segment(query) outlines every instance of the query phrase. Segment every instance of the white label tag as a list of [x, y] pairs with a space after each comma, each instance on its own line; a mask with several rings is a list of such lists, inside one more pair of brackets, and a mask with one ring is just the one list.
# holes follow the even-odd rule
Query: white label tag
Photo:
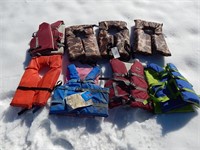
[[65, 97], [66, 101], [66, 103], [68, 107], [69, 110], [73, 110], [79, 108], [85, 107], [93, 105], [93, 102], [91, 98], [93, 98], [89, 95], [88, 94], [90, 93], [83, 92], [81, 93], [73, 94], [69, 96]]
[[111, 48], [112, 53], [114, 57], [115, 58], [119, 58], [120, 56], [119, 52], [117, 47], [112, 47], [114, 48]]

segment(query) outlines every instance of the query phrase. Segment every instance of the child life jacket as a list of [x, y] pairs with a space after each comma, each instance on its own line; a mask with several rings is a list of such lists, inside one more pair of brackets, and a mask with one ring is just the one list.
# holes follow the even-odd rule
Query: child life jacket
[[198, 95], [195, 92], [192, 86], [188, 81], [187, 79], [183, 77], [176, 67], [172, 63], [168, 63], [165, 68], [163, 68], [157, 65], [152, 63], [153, 64], [148, 64], [146, 68], [145, 67], [145, 72], [149, 86], [149, 92], [150, 96], [149, 100], [153, 101], [154, 109], [155, 113], [179, 112], [187, 112], [192, 111], [194, 110], [192, 106], [193, 105], [200, 106], [200, 99]]
[[125, 61], [129, 61], [131, 56], [130, 55], [131, 51], [130, 48], [130, 44], [129, 31], [127, 27], [127, 23], [123, 21], [101, 21], [103, 22], [99, 22], [99, 27], [98, 42], [100, 51], [103, 58], [118, 58], [121, 60]]
[[39, 29], [37, 32], [33, 33], [32, 38], [30, 42], [30, 47], [29, 51], [32, 57], [33, 56], [49, 55], [56, 54], [63, 54], [64, 52], [64, 35], [65, 29], [64, 22], [62, 21], [58, 21], [56, 22], [51, 24], [44, 22], [43, 23], [39, 25]]
[[162, 32], [162, 28], [163, 24], [152, 22], [150, 22], [138, 19], [139, 20], [134, 20], [135, 22], [134, 34], [135, 52], [149, 55], [153, 54], [154, 52], [157, 53], [161, 54], [165, 56], [171, 56], [171, 54], [169, 50], [163, 34]]
[[151, 111], [152, 109], [151, 105], [146, 101], [149, 97], [147, 90], [148, 88], [147, 82], [145, 80], [144, 72], [144, 68], [140, 62], [136, 60], [133, 63], [130, 70], [128, 72], [125, 65], [122, 61], [114, 58], [110, 62], [113, 72], [113, 79], [106, 82], [105, 87], [110, 88], [109, 99], [109, 108], [111, 108], [122, 105], [129, 105], [132, 107], [137, 107], [145, 109]]
[[109, 89], [107, 88], [103, 88], [95, 84], [94, 83], [94, 79], [98, 76], [100, 72], [100, 68], [98, 66], [94, 67], [82, 82], [74, 64], [70, 64], [68, 68], [70, 75], [70, 80], [64, 85], [56, 87], [53, 94], [50, 109], [50, 114], [59, 114], [73, 116], [81, 116], [92, 117], [96, 116], [103, 117], [107, 117], [108, 115], [108, 97]]
[[101, 58], [97, 42], [96, 37], [94, 33], [93, 28], [96, 25], [79, 25], [75, 26], [71, 26], [66, 28], [66, 43], [69, 60], [72, 61], [78, 60], [84, 62], [95, 62], [100, 58]]

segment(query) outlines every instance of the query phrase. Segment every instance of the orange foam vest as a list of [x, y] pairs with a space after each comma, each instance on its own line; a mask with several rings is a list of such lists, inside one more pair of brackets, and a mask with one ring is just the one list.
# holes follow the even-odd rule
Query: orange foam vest
[[[11, 103], [12, 106], [22, 107], [28, 109], [32, 108], [33, 105], [38, 106], [42, 106], [46, 105], [47, 101], [50, 96], [53, 89], [56, 83], [61, 71], [62, 57], [61, 55], [53, 55], [49, 56], [43, 56], [32, 58], [22, 77], [18, 87], [14, 96]], [[43, 77], [40, 77], [39, 72], [44, 66], [49, 66], [50, 69], [49, 69]]]

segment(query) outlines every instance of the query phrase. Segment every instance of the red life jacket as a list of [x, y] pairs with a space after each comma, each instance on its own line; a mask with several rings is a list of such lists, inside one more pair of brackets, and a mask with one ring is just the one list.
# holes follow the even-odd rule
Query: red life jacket
[[142, 65], [139, 61], [135, 61], [132, 65], [129, 71], [127, 71], [125, 64], [121, 61], [117, 59], [112, 59], [110, 62], [113, 72], [113, 79], [106, 82], [105, 87], [109, 87], [110, 88], [109, 101], [110, 99], [109, 106], [111, 108], [118, 106], [127, 104], [131, 106], [132, 107], [137, 107], [145, 109], [151, 111], [152, 109], [151, 105], [149, 103], [145, 104], [146, 100], [150, 97], [149, 96], [147, 91], [148, 87], [146, 80], [145, 82], [144, 69]]
[[58, 21], [52, 24], [49, 24], [45, 22], [39, 25], [39, 30], [33, 34], [32, 38], [30, 42], [30, 47], [29, 51], [32, 57], [33, 56], [47, 55], [58, 54], [63, 54], [64, 52], [63, 46], [64, 46], [64, 26], [64, 22], [62, 21]]

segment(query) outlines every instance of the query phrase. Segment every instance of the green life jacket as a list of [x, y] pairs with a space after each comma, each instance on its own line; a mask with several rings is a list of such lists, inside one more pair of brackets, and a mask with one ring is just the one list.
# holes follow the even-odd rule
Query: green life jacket
[[173, 64], [169, 63], [163, 68], [157, 65], [152, 63], [153, 64], [148, 64], [146, 68], [145, 69], [145, 73], [149, 87], [149, 93], [150, 97], [148, 100], [153, 102], [154, 106], [154, 112], [157, 113], [163, 113], [182, 112], [189, 112], [194, 111], [194, 105], [199, 107], [200, 105], [200, 99], [198, 95], [195, 92], [191, 84], [182, 76], [178, 70]]

